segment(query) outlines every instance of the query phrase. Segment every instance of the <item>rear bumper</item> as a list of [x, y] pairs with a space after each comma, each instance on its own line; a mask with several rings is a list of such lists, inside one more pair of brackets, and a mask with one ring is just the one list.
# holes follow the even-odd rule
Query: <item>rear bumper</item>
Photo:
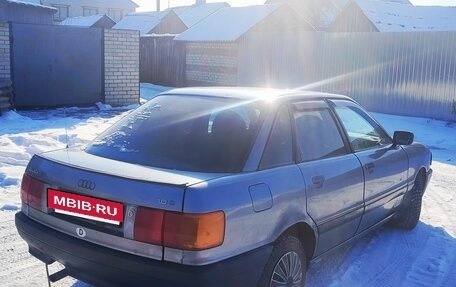
[[64, 265], [69, 275], [73, 277], [97, 286], [155, 286], [162, 287], [171, 286], [175, 287], [180, 286], [244, 286], [248, 287], [256, 286], [263, 269], [272, 250], [272, 246], [268, 245], [247, 253], [213, 264], [202, 266], [190, 266], [155, 260], [133, 255], [101, 246], [72, 237], [47, 227], [29, 218], [20, 211], [15, 218], [16, 227], [20, 235], [29, 244], [29, 252], [42, 261], [49, 263], [57, 261]]

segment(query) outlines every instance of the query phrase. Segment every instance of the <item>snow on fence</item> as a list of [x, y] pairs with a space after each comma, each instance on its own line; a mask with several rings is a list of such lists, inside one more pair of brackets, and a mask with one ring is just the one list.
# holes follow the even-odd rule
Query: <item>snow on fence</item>
[[325, 33], [321, 32], [275, 33], [263, 33], [250, 34], [240, 42], [238, 64], [237, 84], [241, 86], [264, 86], [290, 88], [302, 87], [308, 89], [347, 94], [372, 111], [401, 115], [426, 117], [444, 120], [456, 120], [456, 40], [456, 32], [367, 33]]

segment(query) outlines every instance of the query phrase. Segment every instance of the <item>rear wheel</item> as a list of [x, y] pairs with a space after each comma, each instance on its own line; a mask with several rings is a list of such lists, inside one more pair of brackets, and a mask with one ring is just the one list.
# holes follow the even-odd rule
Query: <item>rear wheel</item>
[[306, 273], [306, 257], [304, 249], [301, 242], [296, 237], [287, 235], [280, 238], [276, 241], [275, 245], [259, 281], [258, 287], [276, 287], [280, 286], [287, 287], [301, 287], [304, 285]]
[[415, 180], [414, 188], [406, 194], [404, 200], [403, 205], [396, 215], [392, 220], [392, 224], [400, 228], [405, 229], [411, 230], [416, 226], [419, 221], [420, 215], [421, 213], [422, 199], [424, 191], [425, 181], [424, 176], [420, 173]]

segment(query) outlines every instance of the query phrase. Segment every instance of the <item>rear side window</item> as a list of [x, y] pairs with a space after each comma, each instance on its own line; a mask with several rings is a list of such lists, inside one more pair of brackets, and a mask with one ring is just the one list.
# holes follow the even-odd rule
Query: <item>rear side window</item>
[[332, 157], [338, 156], [346, 154], [346, 149], [340, 133], [332, 116], [328, 108], [319, 108], [317, 109], [304, 109], [295, 112], [294, 117], [296, 129], [297, 140], [301, 161], [305, 162]]
[[147, 166], [188, 171], [213, 172], [236, 172], [242, 169], [262, 122], [264, 110], [262, 102], [250, 102], [225, 98], [179, 95], [163, 95], [155, 98], [116, 124], [101, 135], [87, 147], [86, 152], [103, 157]]
[[291, 124], [289, 111], [287, 106], [283, 106], [278, 112], [277, 116], [264, 152], [262, 160], [261, 159], [260, 169], [265, 169], [277, 167], [286, 165], [294, 163], [293, 156], [293, 142]]

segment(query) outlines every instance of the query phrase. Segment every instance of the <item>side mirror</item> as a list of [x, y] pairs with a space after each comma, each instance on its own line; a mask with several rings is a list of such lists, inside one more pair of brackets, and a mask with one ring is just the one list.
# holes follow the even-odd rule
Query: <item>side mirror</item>
[[402, 145], [409, 145], [413, 143], [414, 139], [414, 134], [410, 132], [402, 131], [396, 131], [394, 132], [393, 141], [393, 146]]

